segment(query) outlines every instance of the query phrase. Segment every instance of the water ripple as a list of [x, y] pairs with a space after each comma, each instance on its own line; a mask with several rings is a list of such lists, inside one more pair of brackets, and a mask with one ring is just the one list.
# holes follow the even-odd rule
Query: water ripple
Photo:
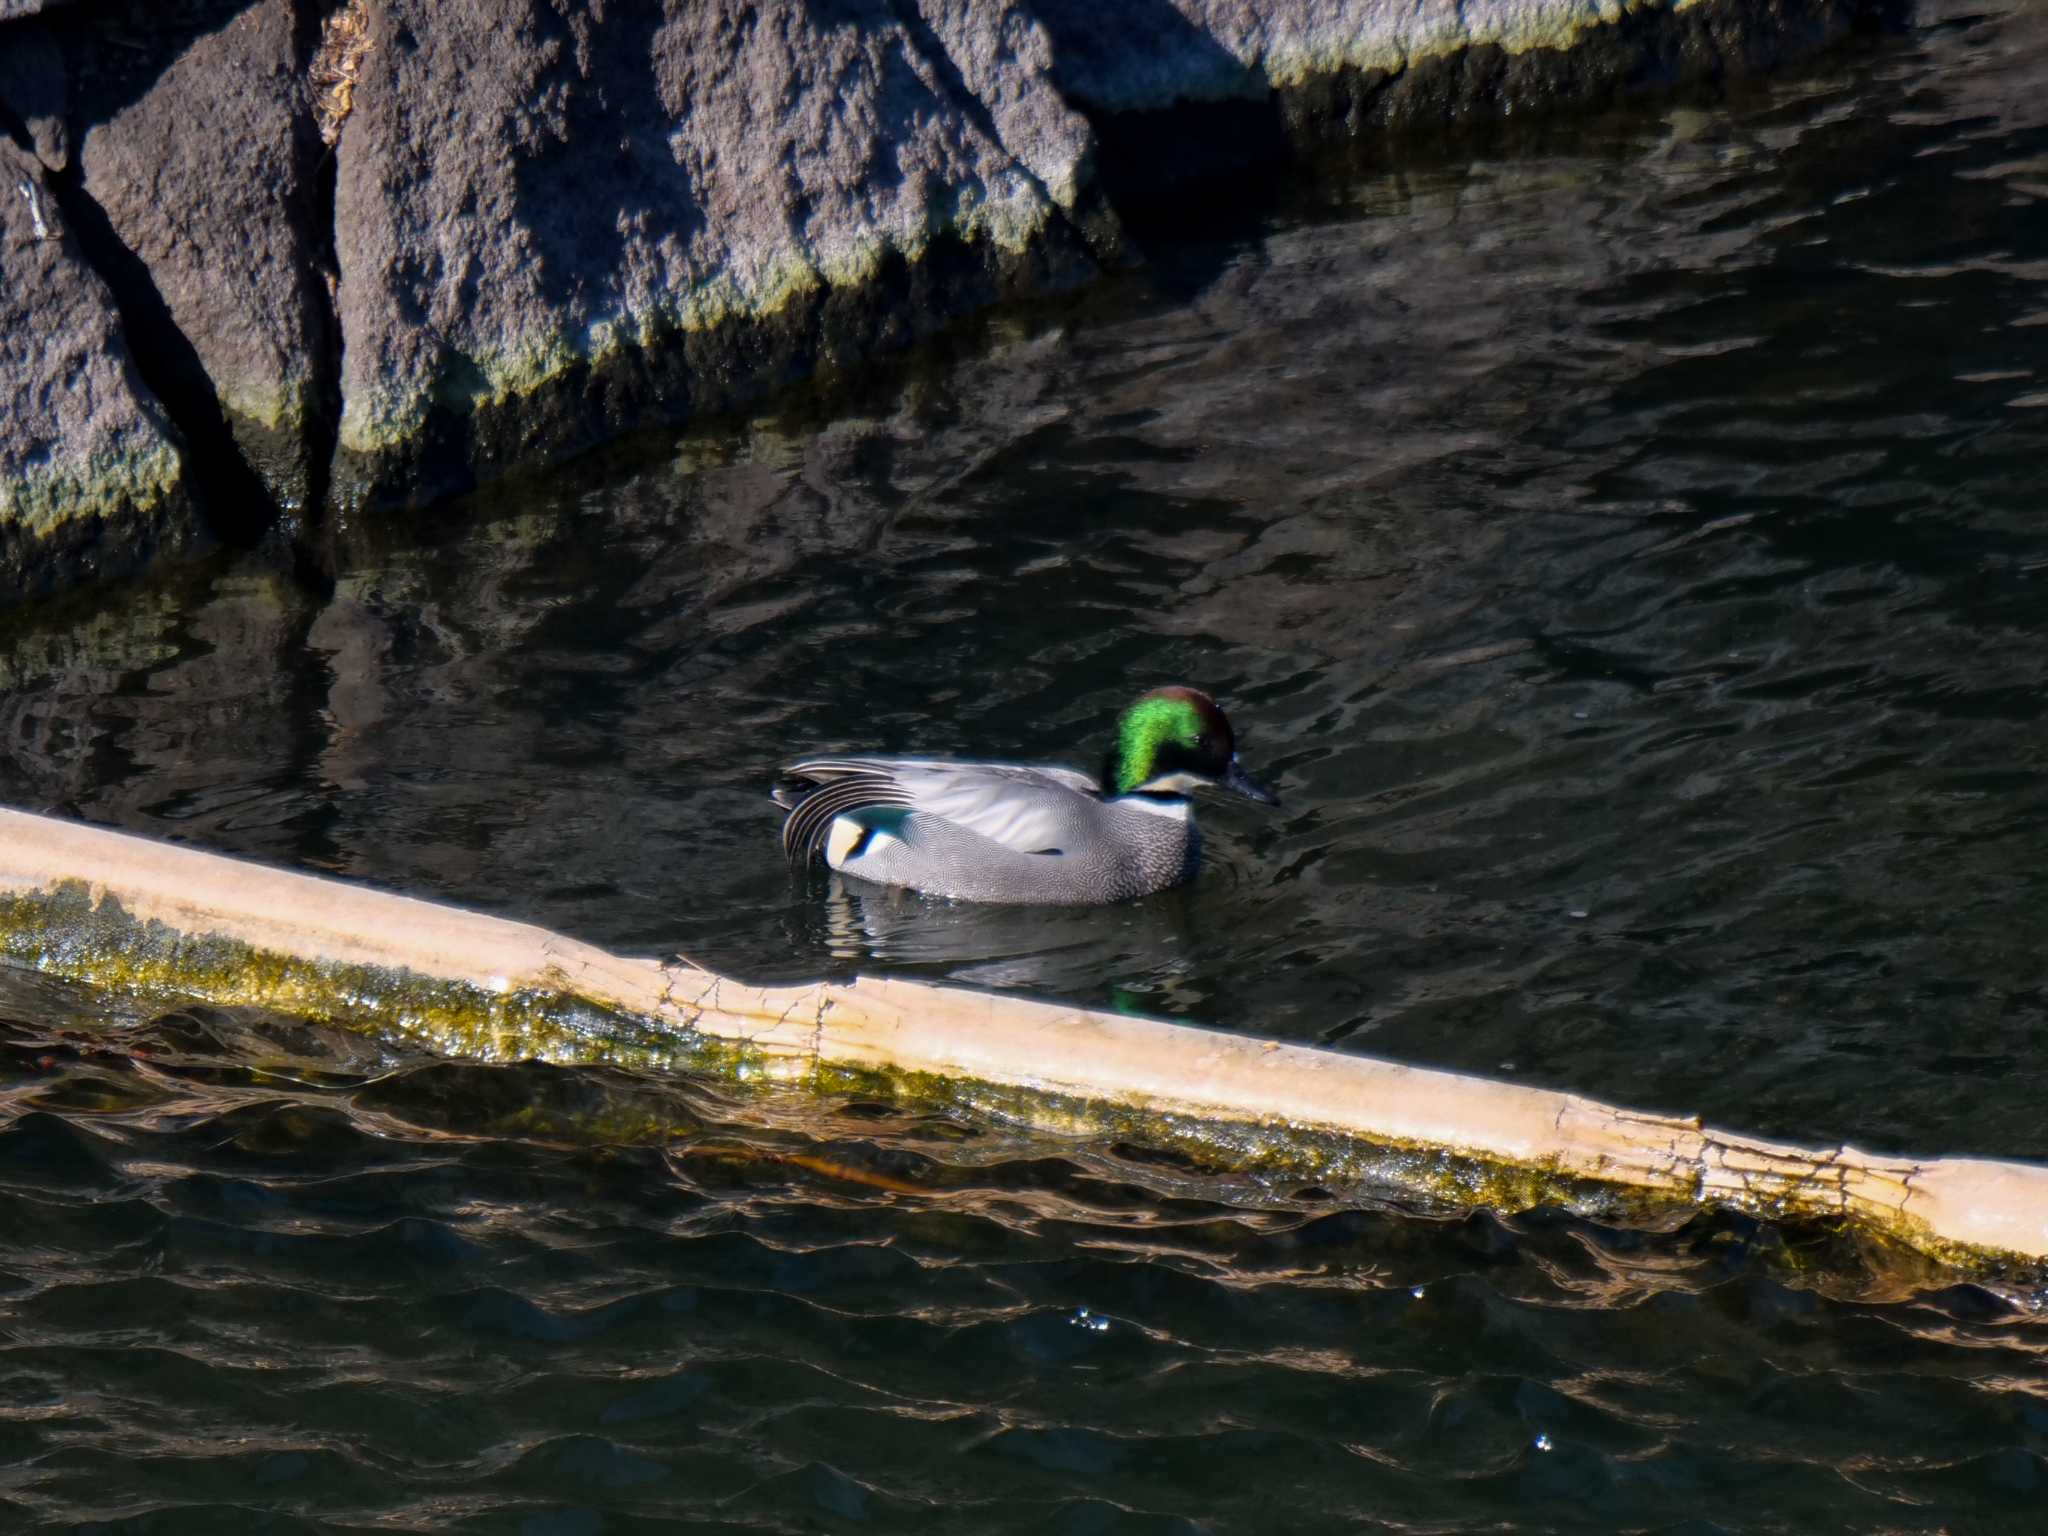
[[[1234, 1181], [1100, 1148], [1050, 1156], [1029, 1139], [860, 1103], [723, 1104], [694, 1085], [612, 1072], [374, 1060], [281, 1103], [197, 1091], [177, 1117], [113, 1093], [98, 1113], [16, 1108], [0, 1127], [0, 1202], [11, 1280], [0, 1296], [0, 1498], [27, 1523], [212, 1521], [539, 1526], [600, 1510], [595, 1528], [811, 1527], [1177, 1529], [1345, 1528], [1360, 1510], [1427, 1526], [1671, 1523], [1739, 1485], [1744, 1509], [1789, 1526], [1924, 1528], [1919, 1512], [2008, 1514], [2031, 1507], [2048, 1444], [2048, 1332], [2028, 1295], [1927, 1280], [1898, 1255], [1859, 1252], [1842, 1236], [1705, 1216], [1666, 1230], [1611, 1227], [1554, 1212], [1442, 1214], [1242, 1195]], [[216, 1080], [263, 1072], [255, 1042], [288, 1037], [307, 1059], [344, 1060], [357, 1046], [300, 1023], [204, 1010], [136, 1021], [129, 1054], [41, 1066], [45, 1085], [152, 1077], [175, 1043], [191, 1068], [209, 1039]], [[489, 1104], [520, 1099], [543, 1076], [574, 1106], [541, 1133], [480, 1133]], [[14, 1021], [15, 1082], [69, 1027]], [[0, 1016], [31, 993], [47, 1019], [60, 994], [7, 981]], [[281, 1117], [315, 1134], [264, 1134]]]

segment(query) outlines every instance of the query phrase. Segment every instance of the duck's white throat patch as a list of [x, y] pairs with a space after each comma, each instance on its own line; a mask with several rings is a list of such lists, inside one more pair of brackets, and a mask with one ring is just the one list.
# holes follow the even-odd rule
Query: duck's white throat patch
[[1117, 798], [1117, 805], [1130, 807], [1173, 820], [1186, 821], [1192, 812], [1192, 801], [1183, 797], [1157, 797], [1149, 793], [1135, 793]]

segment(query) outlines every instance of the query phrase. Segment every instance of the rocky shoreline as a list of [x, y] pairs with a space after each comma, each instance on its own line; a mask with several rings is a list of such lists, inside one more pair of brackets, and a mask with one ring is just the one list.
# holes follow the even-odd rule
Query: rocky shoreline
[[973, 309], [1084, 285], [1104, 268], [1138, 259], [1128, 214], [1201, 178], [1239, 176], [1301, 152], [1438, 134], [1446, 125], [1757, 73], [1887, 19], [1887, 0], [1712, 0], [1622, 8], [1556, 0], [1483, 0], [1396, 8], [1378, 0], [1138, 0], [1111, 8], [1078, 0], [784, 0], [621, 6], [600, 0], [485, 0], [458, 9], [423, 0], [0, 0], [0, 597], [41, 590], [215, 539], [295, 538], [327, 518], [410, 506], [640, 427], [730, 408], [818, 371], [910, 346]]

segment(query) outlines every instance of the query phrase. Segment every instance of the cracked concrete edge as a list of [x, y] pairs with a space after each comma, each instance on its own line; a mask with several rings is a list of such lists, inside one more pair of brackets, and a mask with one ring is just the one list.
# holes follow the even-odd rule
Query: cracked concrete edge
[[765, 1077], [804, 1084], [830, 1071], [996, 1088], [1045, 1105], [1045, 1126], [1071, 1125], [1071, 1104], [1108, 1105], [1132, 1123], [1192, 1122], [1257, 1129], [1267, 1136], [1333, 1136], [1780, 1217], [1838, 1219], [1864, 1224], [1942, 1260], [1967, 1264], [2048, 1261], [2048, 1166], [1974, 1158], [1920, 1160], [1873, 1155], [1847, 1144], [1815, 1148], [1717, 1130], [1693, 1118], [1633, 1110], [1570, 1094], [1251, 1036], [887, 977], [760, 988], [680, 962], [624, 957], [532, 925], [50, 818], [0, 808], [0, 897], [35, 897], [77, 882], [133, 920], [317, 965], [378, 967], [500, 994], [528, 991], [560, 995], [661, 1027], [741, 1047]]

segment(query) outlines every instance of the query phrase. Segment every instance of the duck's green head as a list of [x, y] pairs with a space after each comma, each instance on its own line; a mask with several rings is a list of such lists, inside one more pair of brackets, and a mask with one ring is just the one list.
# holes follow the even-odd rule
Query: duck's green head
[[1183, 795], [1204, 786], [1224, 789], [1266, 805], [1279, 805], [1277, 794], [1248, 775], [1237, 762], [1234, 734], [1226, 717], [1209, 696], [1193, 688], [1172, 685], [1146, 693], [1121, 714], [1103, 783], [1112, 795], [1134, 794]]

